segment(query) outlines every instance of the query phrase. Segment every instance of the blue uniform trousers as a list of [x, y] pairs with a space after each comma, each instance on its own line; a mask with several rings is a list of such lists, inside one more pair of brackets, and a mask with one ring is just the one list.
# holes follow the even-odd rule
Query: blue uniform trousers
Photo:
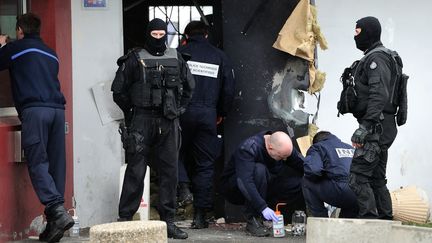
[[66, 167], [65, 150], [65, 119], [64, 110], [60, 109], [45, 107], [30, 107], [23, 110], [21, 114], [22, 130], [22, 145], [28, 166], [29, 173], [33, 187], [41, 203], [46, 206], [46, 212], [54, 206], [64, 203], [65, 180]]
[[355, 194], [349, 187], [348, 180], [339, 182], [334, 180], [328, 179], [322, 179], [316, 182], [312, 181], [308, 179], [304, 178], [303, 188], [303, 192], [306, 202], [306, 204], [314, 217], [328, 217], [328, 210], [324, 206], [324, 202], [331, 205], [342, 209], [339, 216], [341, 218], [356, 218], [358, 213], [358, 207]]
[[189, 106], [186, 112], [180, 118], [180, 122], [182, 130], [182, 145], [180, 150], [179, 169], [179, 182], [187, 182], [189, 177], [192, 182], [192, 190], [194, 197], [194, 207], [203, 208], [211, 208], [213, 205], [213, 188], [214, 162], [220, 152], [221, 146], [221, 140], [217, 137], [216, 122], [216, 110], [212, 108], [196, 106]]

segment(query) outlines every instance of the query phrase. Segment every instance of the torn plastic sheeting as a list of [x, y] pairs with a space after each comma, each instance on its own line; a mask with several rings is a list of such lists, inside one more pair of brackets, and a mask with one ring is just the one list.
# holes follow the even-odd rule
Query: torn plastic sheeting
[[276, 41], [273, 45], [274, 48], [304, 59], [310, 62], [309, 65], [310, 86], [308, 90], [311, 94], [320, 91], [323, 87], [325, 79], [324, 73], [316, 70], [314, 63], [314, 58], [316, 43], [317, 41], [323, 50], [327, 49], [327, 43], [323, 35], [317, 22], [316, 8], [309, 3], [309, 0], [300, 0], [298, 4], [287, 20], [285, 24], [279, 33], [279, 35]]
[[321, 32], [316, 20], [316, 11], [315, 7], [310, 5], [309, 0], [300, 0], [298, 4], [279, 33], [279, 35], [276, 41], [273, 45], [274, 48], [288, 53], [294, 56], [297, 56], [313, 63], [314, 58], [314, 52], [317, 40], [319, 42], [320, 46], [323, 50], [327, 49], [327, 43]]

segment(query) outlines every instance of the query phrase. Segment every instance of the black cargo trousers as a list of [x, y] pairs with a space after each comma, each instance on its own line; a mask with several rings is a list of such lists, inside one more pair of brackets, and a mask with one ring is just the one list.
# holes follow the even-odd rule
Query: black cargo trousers
[[350, 170], [350, 178], [349, 183], [351, 188], [357, 196], [357, 202], [359, 206], [359, 218], [369, 218], [392, 219], [392, 206], [390, 194], [387, 187], [386, 170], [388, 155], [388, 150], [395, 139], [397, 134], [397, 130], [394, 114], [384, 114], [384, 119], [381, 123], [383, 132], [379, 135], [379, 139], [366, 139], [364, 146], [355, 150]]
[[133, 136], [132, 142], [127, 150], [128, 162], [125, 174], [119, 205], [119, 217], [130, 220], [136, 212], [140, 205], [144, 187], [144, 181], [147, 165], [157, 172], [159, 187], [159, 198], [158, 209], [161, 220], [168, 222], [173, 222], [175, 213], [176, 199], [176, 190], [178, 178], [178, 156], [181, 140], [179, 129], [179, 118], [171, 120], [164, 117], [161, 112], [156, 111], [136, 110], [130, 124], [129, 134]]

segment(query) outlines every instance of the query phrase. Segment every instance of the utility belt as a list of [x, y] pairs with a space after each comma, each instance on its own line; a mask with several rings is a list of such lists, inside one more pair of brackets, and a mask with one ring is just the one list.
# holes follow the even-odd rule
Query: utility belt
[[164, 116], [163, 115], [163, 110], [159, 107], [155, 108], [149, 107], [134, 107], [133, 110], [134, 114], [139, 116], [140, 115], [154, 115], [156, 117]]
[[179, 113], [180, 103], [180, 98], [182, 90], [181, 84], [171, 88], [163, 87], [154, 87], [151, 83], [137, 82], [132, 86], [131, 91], [131, 101], [135, 108], [144, 113], [155, 113], [159, 112], [164, 116], [169, 119], [173, 119], [178, 117]]

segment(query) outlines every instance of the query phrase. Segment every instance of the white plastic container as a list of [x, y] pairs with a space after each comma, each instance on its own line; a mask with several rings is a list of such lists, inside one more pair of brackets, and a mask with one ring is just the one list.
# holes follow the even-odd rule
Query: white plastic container
[[275, 214], [277, 215], [278, 219], [277, 223], [273, 221], [273, 236], [276, 237], [285, 237], [285, 233], [284, 220], [283, 216], [279, 210], [278, 209], [279, 205], [285, 205], [285, 203], [279, 203], [276, 205], [276, 209]]
[[80, 230], [79, 219], [76, 213], [76, 211], [74, 208], [69, 210], [69, 211], [73, 211], [73, 215], [72, 217], [74, 221], [74, 225], [69, 229], [69, 236], [72, 237], [79, 237]]
[[277, 221], [279, 222], [273, 222], [273, 233], [274, 237], [283, 237], [285, 236], [285, 232], [284, 223], [283, 215], [279, 214], [280, 215], [277, 215], [279, 220]]

